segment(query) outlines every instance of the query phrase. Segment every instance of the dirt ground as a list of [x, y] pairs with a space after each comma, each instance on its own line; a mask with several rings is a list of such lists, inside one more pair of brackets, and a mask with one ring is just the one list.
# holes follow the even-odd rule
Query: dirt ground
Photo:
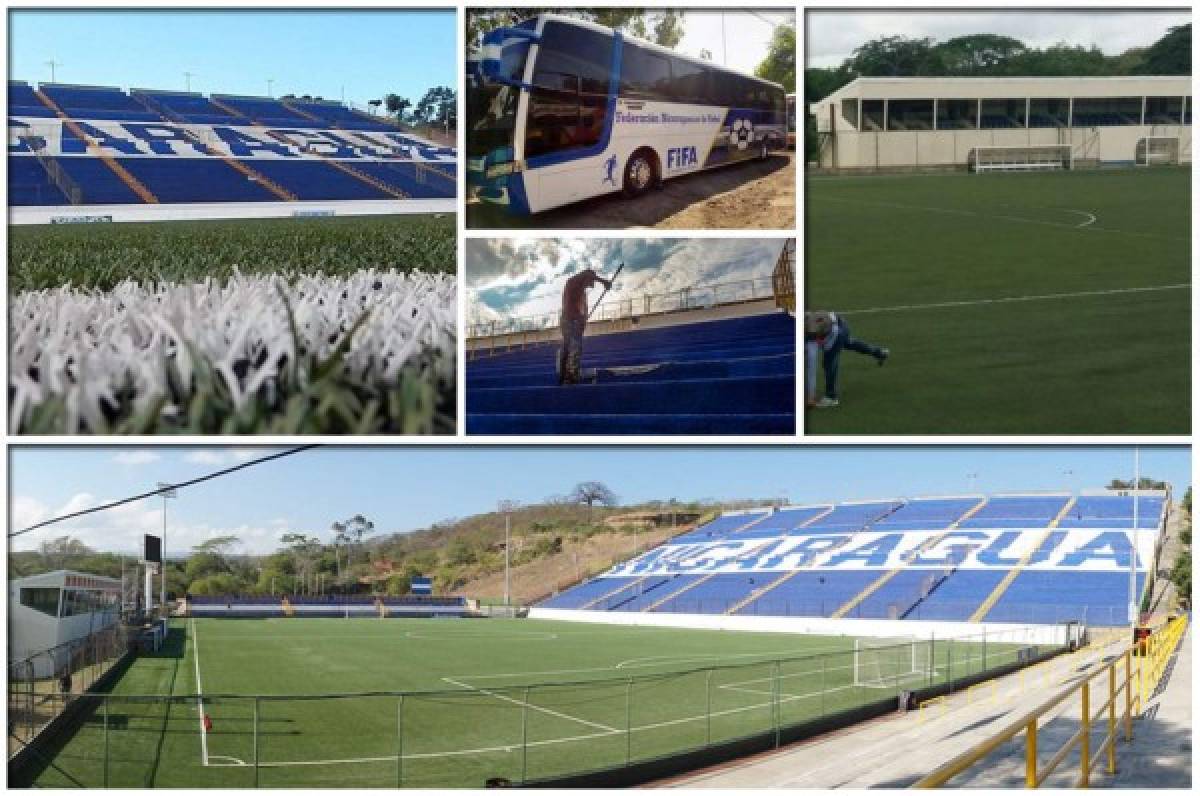
[[796, 222], [796, 181], [795, 152], [775, 152], [765, 161], [752, 161], [669, 180], [662, 187], [632, 201], [618, 194], [572, 204], [528, 217], [509, 216], [500, 208], [468, 199], [466, 206], [466, 228], [471, 229], [611, 229], [634, 228], [679, 229], [752, 229], [793, 230]]

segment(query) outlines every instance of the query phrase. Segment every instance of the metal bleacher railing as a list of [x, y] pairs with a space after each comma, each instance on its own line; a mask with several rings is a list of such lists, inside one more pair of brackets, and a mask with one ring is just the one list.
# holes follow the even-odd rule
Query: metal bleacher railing
[[[691, 286], [664, 293], [646, 294], [603, 302], [592, 315], [591, 322], [614, 321], [640, 316], [738, 303], [775, 297], [775, 287], [772, 276], [707, 285]], [[557, 329], [559, 322], [558, 312], [498, 319], [467, 325], [467, 339], [491, 338]]]
[[[1029, 788], [1039, 787], [1078, 747], [1079, 771], [1076, 787], [1089, 787], [1094, 770], [1102, 763], [1107, 775], [1117, 773], [1118, 741], [1130, 742], [1133, 737], [1133, 720], [1145, 710], [1149, 699], [1164, 676], [1189, 623], [1189, 616], [1183, 615], [1170, 620], [1150, 635], [1131, 644], [1080, 680], [1072, 684], [1021, 717], [987, 740], [948, 762], [917, 782], [913, 787], [922, 788], [940, 787], [975, 766], [1003, 745], [1024, 733], [1025, 747], [1025, 785]], [[1043, 764], [1039, 756], [1039, 722], [1056, 708], [1078, 694], [1079, 727]], [[1093, 727], [1104, 726], [1104, 733], [1093, 753]], [[1097, 689], [1104, 700], [1098, 707], [1094, 705]]]

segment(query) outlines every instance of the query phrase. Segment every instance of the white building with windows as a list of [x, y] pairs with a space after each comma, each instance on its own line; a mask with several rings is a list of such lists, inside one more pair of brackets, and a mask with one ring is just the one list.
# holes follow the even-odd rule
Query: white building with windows
[[[10, 580], [8, 609], [9, 613], [9, 632], [8, 657], [10, 664], [88, 636], [119, 621], [121, 580], [67, 570], [58, 570]], [[56, 660], [52, 654], [37, 658], [37, 677], [51, 677]]]
[[1191, 81], [1189, 76], [1123, 76], [1113, 77], [859, 78], [809, 107], [817, 125], [817, 167], [833, 171], [895, 171], [966, 168], [981, 163], [1001, 168], [1073, 168], [1191, 161]]

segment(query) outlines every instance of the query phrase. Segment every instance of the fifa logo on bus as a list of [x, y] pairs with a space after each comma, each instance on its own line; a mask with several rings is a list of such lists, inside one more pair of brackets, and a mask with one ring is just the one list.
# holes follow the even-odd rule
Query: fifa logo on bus
[[735, 145], [738, 150], [744, 150], [753, 142], [754, 138], [753, 123], [747, 118], [739, 118], [732, 123], [730, 133], [731, 142]]
[[698, 162], [697, 148], [693, 146], [688, 147], [670, 148], [667, 151], [667, 167], [669, 171], [677, 170], [690, 166], [696, 166]]

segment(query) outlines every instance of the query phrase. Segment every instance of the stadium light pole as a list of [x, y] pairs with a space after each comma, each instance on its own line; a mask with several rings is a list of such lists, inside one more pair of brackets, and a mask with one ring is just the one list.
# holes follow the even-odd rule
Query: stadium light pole
[[51, 83], [56, 83], [56, 67], [62, 65], [62, 63], [56, 61], [53, 58], [43, 63], [50, 67], [51, 75]]
[[508, 607], [511, 603], [510, 590], [510, 549], [511, 513], [520, 505], [515, 501], [504, 500], [500, 502], [498, 508], [505, 516], [505, 567], [504, 590], [504, 605]]
[[975, 491], [978, 478], [978, 472], [971, 472], [967, 474], [968, 486], [968, 494], [975, 494]]
[[272, 90], [274, 79], [269, 78], [266, 79], [267, 87], [267, 93], [268, 97], [273, 97]]
[[167, 565], [166, 552], [167, 528], [167, 500], [177, 498], [177, 492], [170, 483], [158, 482], [156, 487], [161, 490], [160, 494], [163, 499], [162, 510], [163, 529], [162, 534], [160, 573], [160, 607], [164, 615], [167, 615], [166, 598], [166, 569]]
[[190, 82], [192, 77], [198, 76], [196, 73], [188, 71], [184, 71], [183, 74], [185, 77], [185, 90], [190, 93], [191, 89]]

